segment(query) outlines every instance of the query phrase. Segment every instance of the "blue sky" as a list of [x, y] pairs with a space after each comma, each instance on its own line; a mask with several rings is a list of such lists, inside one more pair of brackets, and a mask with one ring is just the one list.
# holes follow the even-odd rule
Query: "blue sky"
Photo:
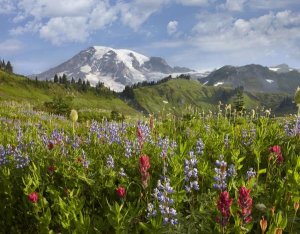
[[11, 61], [16, 72], [23, 74], [30, 74], [42, 72], [65, 61], [82, 50], [90, 46], [99, 45], [117, 48], [127, 48], [149, 56], [159, 56], [165, 58], [170, 65], [184, 66], [199, 70], [213, 69], [226, 65], [243, 65], [253, 63], [269, 66], [286, 63], [295, 68], [300, 68], [300, 0], [130, 0], [56, 0], [0, 0], [0, 58]]

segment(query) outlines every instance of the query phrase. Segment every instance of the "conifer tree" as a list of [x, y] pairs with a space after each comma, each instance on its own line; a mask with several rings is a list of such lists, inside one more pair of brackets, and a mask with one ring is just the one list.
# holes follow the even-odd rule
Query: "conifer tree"
[[244, 89], [241, 85], [241, 87], [238, 87], [236, 90], [236, 94], [234, 102], [234, 108], [237, 109], [235, 110], [239, 112], [243, 110], [244, 110], [244, 104], [243, 93]]
[[5, 70], [10, 73], [14, 72], [13, 71], [13, 68], [10, 62], [11, 61], [8, 61], [5, 67]]
[[58, 78], [57, 74], [55, 74], [54, 79], [54, 83], [58, 83]]
[[62, 78], [61, 83], [66, 84], [67, 84], [68, 80], [66, 74], [63, 74]]

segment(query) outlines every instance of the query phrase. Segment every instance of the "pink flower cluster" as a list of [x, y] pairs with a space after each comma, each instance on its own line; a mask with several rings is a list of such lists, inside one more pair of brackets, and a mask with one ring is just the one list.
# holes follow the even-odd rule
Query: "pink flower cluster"
[[150, 175], [148, 171], [150, 167], [150, 160], [149, 156], [145, 155], [141, 155], [143, 156], [140, 156], [139, 163], [139, 169], [141, 174], [142, 180], [142, 184], [144, 188], [148, 187], [148, 183], [150, 178]]
[[252, 207], [252, 199], [250, 196], [250, 189], [248, 189], [244, 186], [243, 186], [239, 189], [239, 193], [238, 204], [241, 209], [239, 213], [242, 219], [243, 223], [247, 224], [248, 223], [252, 221], [252, 215], [251, 217]]
[[28, 200], [33, 203], [37, 203], [39, 198], [39, 196], [37, 192], [31, 192], [28, 196]]
[[282, 164], [284, 159], [281, 151], [281, 147], [277, 145], [275, 145], [269, 148], [269, 150], [270, 152], [275, 154], [277, 163], [280, 164]]
[[233, 200], [233, 199], [229, 197], [229, 193], [226, 191], [224, 191], [220, 193], [218, 202], [217, 203], [217, 207], [221, 214], [221, 217], [217, 217], [217, 221], [222, 227], [227, 226], [225, 225], [229, 222], [230, 214], [230, 208], [232, 204]]
[[119, 198], [124, 198], [126, 194], [126, 189], [124, 187], [120, 186], [116, 189], [116, 192]]

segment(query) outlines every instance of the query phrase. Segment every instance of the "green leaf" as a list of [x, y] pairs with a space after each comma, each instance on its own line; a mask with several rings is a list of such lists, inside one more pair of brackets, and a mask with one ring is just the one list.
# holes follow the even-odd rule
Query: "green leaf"
[[264, 174], [268, 171], [267, 170], [265, 167], [264, 169], [260, 169], [258, 172], [258, 174]]

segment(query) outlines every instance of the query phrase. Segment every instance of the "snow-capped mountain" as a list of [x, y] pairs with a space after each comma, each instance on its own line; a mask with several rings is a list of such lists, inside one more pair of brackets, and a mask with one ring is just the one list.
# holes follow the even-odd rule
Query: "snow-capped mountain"
[[279, 72], [279, 66], [276, 71], [270, 68], [255, 64], [246, 65], [238, 67], [232, 66], [224, 66], [212, 72], [206, 77], [199, 80], [202, 84], [212, 86], [219, 87], [227, 87], [236, 88], [242, 85], [246, 91], [255, 92], [280, 93], [281, 92], [293, 94], [295, 91], [296, 87], [300, 86], [300, 72], [294, 69], [290, 70], [283, 72], [284, 71]]
[[174, 73], [183, 73], [196, 72], [188, 68], [180, 67], [170, 67], [165, 60], [159, 57], [148, 57], [128, 49], [116, 49], [108, 47], [98, 46], [93, 46], [81, 52], [62, 64], [50, 69], [49, 70], [37, 75], [38, 79], [45, 80], [45, 79], [52, 80], [55, 74], [59, 75], [66, 74], [70, 80], [72, 77], [76, 80], [80, 79], [89, 81], [91, 85], [95, 85], [99, 82], [102, 82], [106, 86], [115, 91], [119, 92], [123, 90], [126, 85], [131, 85], [140, 82], [158, 80]]
[[280, 65], [269, 67], [269, 70], [274, 71], [278, 73], [287, 73], [291, 71], [300, 71], [294, 68], [289, 67], [287, 64], [280, 64]]

